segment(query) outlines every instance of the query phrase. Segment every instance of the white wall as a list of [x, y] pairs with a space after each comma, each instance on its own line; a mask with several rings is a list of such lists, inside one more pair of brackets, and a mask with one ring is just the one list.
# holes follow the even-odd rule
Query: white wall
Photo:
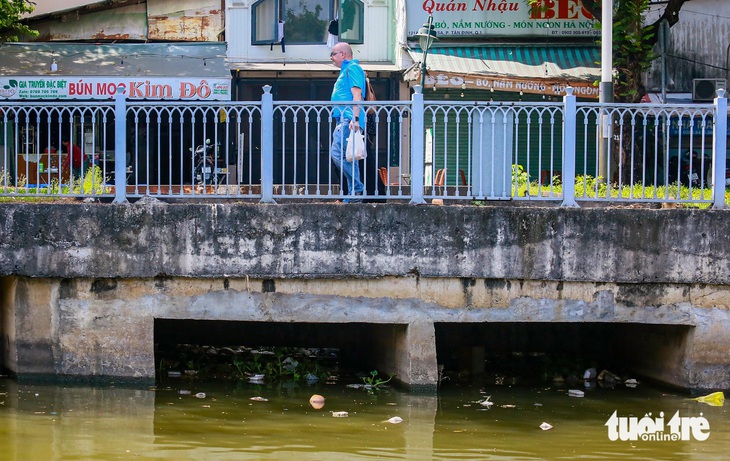
[[23, 17], [34, 17], [73, 9], [88, 5], [100, 3], [105, 3], [101, 0], [36, 0], [33, 12]]
[[[244, 63], [248, 62], [265, 63], [330, 63], [329, 57], [330, 49], [327, 45], [294, 45], [286, 44], [286, 51], [282, 52], [280, 45], [274, 45], [273, 49], [268, 45], [251, 45], [251, 6], [255, 0], [226, 0], [226, 39], [228, 43], [228, 55], [230, 63]], [[392, 0], [365, 0], [365, 19], [364, 23], [365, 41], [364, 45], [353, 45], [354, 57], [360, 61], [373, 62], [393, 62], [394, 48], [393, 42], [394, 32], [394, 16]]]
[[[679, 14], [679, 22], [670, 29], [670, 42], [667, 59], [667, 91], [676, 92], [692, 92], [692, 78], [723, 78], [730, 79], [727, 69], [730, 65], [730, 3], [726, 0], [693, 0], [685, 3]], [[658, 58], [647, 74], [646, 86], [649, 91], [661, 91], [661, 69]], [[651, 22], [656, 19], [656, 14], [650, 14], [647, 19]], [[657, 10], [663, 11], [665, 5], [658, 5]], [[660, 52], [657, 46], [656, 53]]]

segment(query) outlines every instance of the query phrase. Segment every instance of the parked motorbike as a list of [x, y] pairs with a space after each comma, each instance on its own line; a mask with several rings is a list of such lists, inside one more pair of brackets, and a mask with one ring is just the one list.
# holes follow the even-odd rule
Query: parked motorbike
[[709, 155], [701, 155], [696, 151], [685, 150], [681, 155], [670, 158], [668, 166], [669, 168], [668, 174], [670, 183], [678, 182], [684, 186], [701, 187], [711, 187], [712, 181], [711, 172], [712, 160]]
[[199, 145], [193, 149], [192, 146], [189, 150], [194, 153], [194, 160], [195, 166], [193, 171], [195, 180], [197, 184], [208, 185], [219, 185], [225, 183], [228, 171], [223, 158], [219, 158], [219, 145], [212, 145], [210, 139], [206, 139], [204, 144]]

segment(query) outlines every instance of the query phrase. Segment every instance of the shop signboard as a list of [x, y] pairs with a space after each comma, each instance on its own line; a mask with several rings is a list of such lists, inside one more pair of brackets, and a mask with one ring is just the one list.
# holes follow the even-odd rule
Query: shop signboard
[[440, 37], [532, 37], [536, 36], [548, 38], [587, 37], [595, 37], [600, 35], [600, 31], [596, 28], [596, 21], [589, 11], [583, 6], [583, 0], [540, 0], [532, 6], [525, 0], [407, 0], [407, 18], [408, 36], [414, 37], [429, 15], [433, 15], [436, 31]]
[[681, 124], [679, 117], [672, 117], [670, 121], [669, 130], [669, 136], [703, 136], [712, 135], [713, 131], [712, 123], [711, 119], [707, 119], [700, 116], [694, 117], [681, 117]]
[[[444, 89], [476, 89], [492, 91], [520, 92], [530, 94], [536, 94], [548, 96], [565, 96], [567, 84], [565, 80], [553, 79], [536, 79], [513, 77], [499, 77], [437, 72], [431, 71], [425, 78], [425, 88]], [[599, 88], [591, 82], [574, 81], [569, 84], [573, 89], [573, 94], [578, 97], [583, 98], [597, 99], [599, 95]]]
[[121, 90], [131, 100], [231, 100], [231, 80], [226, 78], [125, 77], [27, 76], [29, 77], [0, 77], [0, 100], [42, 100], [111, 99]]
[[[681, 124], [679, 117], [672, 117], [669, 126], [669, 136], [712, 136], [714, 133], [714, 125], [713, 118], [710, 114], [704, 117], [698, 115], [693, 117], [685, 116], [681, 118]], [[727, 127], [726, 131], [730, 134], [730, 115], [727, 119]]]

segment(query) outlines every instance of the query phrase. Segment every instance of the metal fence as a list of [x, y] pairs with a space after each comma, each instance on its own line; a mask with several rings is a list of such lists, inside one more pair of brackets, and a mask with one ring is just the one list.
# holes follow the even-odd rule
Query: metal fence
[[[411, 100], [358, 103], [367, 115], [367, 158], [359, 163], [366, 201], [406, 201], [410, 203], [501, 200], [553, 201], [571, 207], [582, 201], [703, 203], [724, 207], [726, 180], [727, 102], [722, 93], [714, 104], [671, 105], [578, 103], [571, 92], [560, 102], [535, 102], [425, 101], [417, 86]], [[0, 195], [13, 197], [42, 196], [107, 197], [120, 201], [147, 196], [163, 198], [234, 198], [273, 202], [284, 200], [342, 200], [350, 196], [343, 173], [330, 159], [335, 102], [275, 101], [267, 86], [260, 102], [181, 102], [127, 101], [121, 95], [113, 102], [0, 102]], [[77, 146], [83, 162], [77, 161], [61, 143], [67, 139]]]

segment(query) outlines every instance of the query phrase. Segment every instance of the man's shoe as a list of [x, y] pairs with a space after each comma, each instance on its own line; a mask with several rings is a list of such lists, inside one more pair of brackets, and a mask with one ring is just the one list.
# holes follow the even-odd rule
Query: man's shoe
[[362, 199], [363, 193], [361, 192], [356, 192], [353, 196], [349, 196], [343, 200], [343, 203], [362, 203]]

